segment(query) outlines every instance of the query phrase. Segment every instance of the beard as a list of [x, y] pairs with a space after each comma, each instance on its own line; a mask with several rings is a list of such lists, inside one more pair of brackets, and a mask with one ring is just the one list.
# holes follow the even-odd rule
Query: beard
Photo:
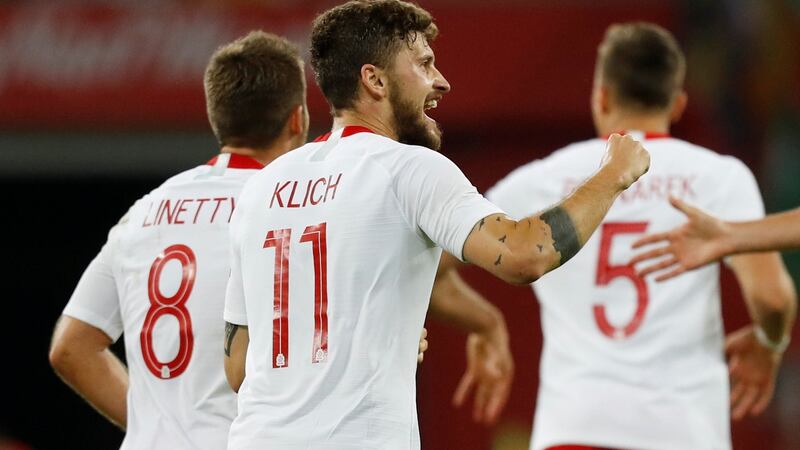
[[414, 145], [423, 146], [438, 151], [440, 150], [442, 132], [437, 122], [433, 127], [424, 115], [419, 113], [420, 108], [415, 106], [412, 102], [400, 98], [398, 88], [396, 85], [391, 88], [389, 98], [393, 113], [395, 122], [395, 129], [397, 133], [399, 142], [409, 145]]

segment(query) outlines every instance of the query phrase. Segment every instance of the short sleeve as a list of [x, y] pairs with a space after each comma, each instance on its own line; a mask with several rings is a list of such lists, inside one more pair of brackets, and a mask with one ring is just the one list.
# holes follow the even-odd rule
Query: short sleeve
[[544, 174], [544, 163], [540, 161], [535, 161], [514, 170], [498, 182], [486, 192], [486, 198], [509, 214], [509, 216], [517, 220], [527, 217], [550, 206], [560, 198], [554, 198], [549, 191], [541, 188], [546, 181], [552, 179]]
[[426, 235], [429, 239], [449, 253], [463, 260], [463, 246], [474, 225], [483, 218], [503, 211], [483, 197], [455, 164], [444, 156], [425, 147], [408, 147], [399, 152], [400, 156], [390, 169], [393, 173], [394, 188], [401, 208], [409, 221]]
[[237, 229], [241, 227], [239, 227], [241, 211], [241, 207], [235, 210], [231, 222], [229, 229], [230, 237], [230, 274], [226, 290], [224, 312], [223, 316], [225, 321], [233, 324], [247, 326], [247, 317], [241, 267], [241, 255]]
[[113, 272], [113, 244], [110, 238], [98, 254], [85, 270], [63, 312], [64, 315], [80, 320], [101, 330], [115, 342], [120, 336], [124, 330], [120, 311], [119, 296]]
[[744, 163], [732, 157], [726, 157], [730, 162], [726, 169], [727, 173], [723, 182], [719, 187], [719, 193], [709, 205], [709, 212], [723, 220], [730, 221], [743, 221], [761, 219], [764, 215], [764, 209], [763, 200], [753, 173]]

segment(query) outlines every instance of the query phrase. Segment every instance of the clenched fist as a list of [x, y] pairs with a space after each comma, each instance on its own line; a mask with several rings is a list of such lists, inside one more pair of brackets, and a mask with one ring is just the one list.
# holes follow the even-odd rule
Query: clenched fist
[[636, 181], [637, 179], [648, 171], [650, 163], [650, 155], [644, 148], [640, 142], [627, 135], [623, 136], [615, 133], [609, 137], [606, 152], [601, 165], [610, 170], [618, 177], [622, 190], [626, 189]]

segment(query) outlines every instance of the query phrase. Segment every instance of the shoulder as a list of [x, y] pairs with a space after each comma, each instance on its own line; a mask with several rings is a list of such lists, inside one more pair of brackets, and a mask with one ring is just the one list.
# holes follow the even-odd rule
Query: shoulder
[[704, 170], [718, 177], [727, 178], [737, 176], [744, 174], [752, 175], [752, 172], [746, 164], [736, 157], [719, 153], [711, 149], [679, 139], [673, 138], [662, 142], [654, 141], [648, 144], [654, 147], [658, 145], [663, 145], [668, 148], [669, 152], [673, 154], [677, 151], [682, 153], [682, 157], [681, 162]]
[[[492, 189], [508, 185], [513, 185], [523, 183], [535, 184], [556, 177], [558, 172], [577, 166], [585, 166], [594, 168], [599, 165], [600, 160], [591, 156], [591, 152], [598, 151], [602, 152], [605, 147], [604, 141], [597, 139], [590, 140], [573, 143], [554, 151], [546, 157], [533, 160], [514, 169], [498, 182]], [[545, 176], [544, 180], [540, 175]]]

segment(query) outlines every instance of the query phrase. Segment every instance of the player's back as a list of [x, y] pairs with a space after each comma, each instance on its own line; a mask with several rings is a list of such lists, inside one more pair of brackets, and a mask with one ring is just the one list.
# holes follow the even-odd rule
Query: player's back
[[[542, 323], [545, 339], [533, 447], [537, 449], [580, 436], [582, 441], [599, 445], [653, 448], [728, 448], [729, 442], [727, 392], [727, 373], [722, 355], [723, 333], [720, 314], [718, 266], [712, 265], [663, 283], [639, 279], [628, 263], [634, 253], [630, 244], [643, 234], [673, 229], [685, 220], [667, 201], [671, 194], [728, 219], [753, 218], [763, 214], [763, 206], [752, 173], [739, 161], [664, 135], [643, 141], [651, 156], [651, 170], [618, 198], [603, 222], [584, 248], [567, 264], [539, 280], [533, 287], [542, 306]], [[566, 147], [547, 158], [523, 166], [495, 186], [487, 196], [513, 216], [527, 215], [559, 200], [596, 169], [606, 144], [604, 140], [595, 139]]]
[[[385, 137], [349, 127], [329, 139], [306, 145], [281, 157], [247, 183], [231, 227], [234, 258], [225, 314], [226, 321], [248, 326], [250, 340], [246, 362], [246, 376], [239, 392], [239, 413], [231, 428], [229, 448], [324, 449], [406, 449], [419, 447], [414, 385], [417, 347], [441, 250], [431, 239], [448, 240], [428, 225], [438, 219], [421, 204], [438, 200], [409, 198], [422, 192], [409, 184], [416, 173], [425, 172], [430, 165], [456, 166], [432, 150], [400, 144]], [[462, 241], [477, 220], [467, 216], [468, 225], [453, 231], [453, 242]], [[428, 228], [431, 238], [420, 230]], [[437, 212], [448, 215], [447, 207]]]
[[191, 169], [173, 177], [137, 202], [110, 235], [109, 242], [113, 252], [113, 269], [119, 295], [120, 314], [124, 328], [126, 354], [130, 378], [127, 429], [122, 449], [216, 449], [225, 448], [229, 426], [236, 412], [236, 399], [224, 377], [222, 348], [224, 328], [222, 317], [225, 288], [229, 274], [228, 226], [242, 186], [261, 164], [247, 157], [222, 154], [206, 165]]

